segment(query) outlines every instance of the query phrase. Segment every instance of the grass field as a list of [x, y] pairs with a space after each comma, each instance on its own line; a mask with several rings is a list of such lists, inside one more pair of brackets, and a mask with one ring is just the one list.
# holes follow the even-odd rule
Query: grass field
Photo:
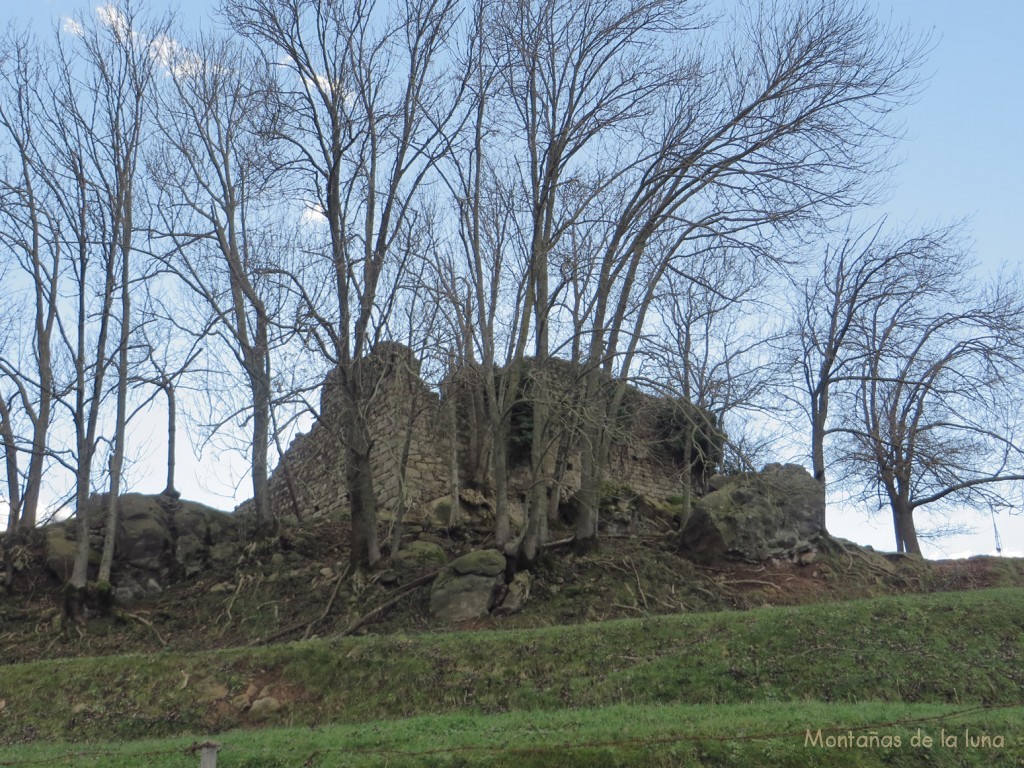
[[[347, 638], [193, 654], [164, 653], [50, 661], [0, 667], [0, 765], [199, 766], [199, 756], [183, 752], [194, 741], [215, 738], [224, 745], [218, 766], [466, 765], [863, 766], [1024, 766], [1024, 589], [1010, 588], [723, 613], [680, 615], [540, 629]], [[930, 748], [910, 743], [918, 728], [935, 740]], [[252, 707], [258, 698], [273, 698], [274, 708]], [[958, 744], [938, 744], [942, 732], [956, 736]]]
[[[1024, 707], [983, 707], [878, 703], [835, 704], [797, 703], [721, 705], [624, 705], [594, 709], [513, 712], [499, 715], [457, 714], [331, 726], [232, 731], [218, 736], [220, 768], [282, 768], [286, 766], [554, 766], [752, 766], [765, 765], [804, 766], [1020, 766], [1024, 761]], [[65, 744], [31, 745], [0, 750], [0, 766], [82, 766], [86, 768], [135, 768], [139, 766], [194, 768], [200, 762], [190, 737], [115, 744]]]

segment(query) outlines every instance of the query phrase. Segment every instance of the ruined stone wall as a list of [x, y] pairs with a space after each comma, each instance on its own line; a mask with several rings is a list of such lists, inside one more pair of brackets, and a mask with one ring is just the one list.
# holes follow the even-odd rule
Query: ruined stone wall
[[680, 468], [665, 460], [649, 447], [643, 445], [627, 446], [613, 446], [609, 459], [610, 463], [607, 474], [610, 482], [629, 487], [636, 493], [651, 500], [662, 501], [681, 494], [685, 481], [685, 474]]
[[[415, 510], [448, 493], [450, 470], [450, 431], [443, 417], [438, 397], [416, 375], [397, 368], [392, 374], [380, 377], [368, 414], [370, 432], [373, 437], [371, 456], [380, 520], [392, 519], [399, 504], [402, 482], [401, 466], [404, 443], [409, 435], [409, 451], [405, 469], [405, 502], [407, 510]], [[322, 393], [320, 419], [309, 432], [295, 437], [270, 480], [271, 505], [276, 514], [295, 514], [297, 505], [299, 517], [343, 514], [349, 509], [345, 477], [344, 447], [339, 413], [338, 390], [329, 376]]]
[[[379, 378], [369, 415], [370, 428], [374, 441], [371, 453], [380, 520], [392, 520], [399, 503], [401, 488], [401, 455], [413, 412], [408, 460], [405, 473], [405, 500], [407, 513], [412, 519], [427, 514], [437, 501], [451, 494], [452, 416], [447, 406], [418, 376], [418, 367], [407, 359]], [[296, 436], [270, 480], [271, 505], [277, 515], [289, 515], [298, 510], [299, 517], [346, 514], [349, 507], [346, 490], [343, 446], [339, 418], [338, 391], [329, 376], [321, 396], [321, 418], [308, 433]], [[659, 450], [650, 413], [638, 413], [629, 424], [630, 434], [624, 435], [611, 446], [608, 483], [628, 487], [651, 500], [662, 501], [681, 493], [685, 473]], [[526, 501], [530, 482], [529, 471], [523, 467], [513, 467], [509, 479], [509, 496], [513, 504]], [[579, 488], [579, 458], [573, 455], [561, 480], [561, 495], [564, 501]], [[466, 434], [458, 434], [460, 456], [464, 456], [469, 442]], [[466, 489], [468, 477], [461, 477], [460, 488]]]

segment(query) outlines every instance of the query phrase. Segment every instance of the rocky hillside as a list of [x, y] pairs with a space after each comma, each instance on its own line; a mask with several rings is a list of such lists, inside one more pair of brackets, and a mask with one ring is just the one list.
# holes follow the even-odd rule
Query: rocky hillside
[[[317, 635], [419, 631], [440, 628], [528, 627], [650, 615], [827, 601], [899, 592], [926, 592], [1024, 584], [1024, 561], [988, 558], [933, 563], [910, 557], [880, 554], [821, 534], [821, 508], [811, 479], [800, 468], [771, 465], [763, 472], [713, 479], [714, 490], [696, 503], [689, 516], [672, 504], [653, 504], [620, 488], [609, 490], [604, 506], [605, 532], [598, 550], [581, 556], [571, 553], [567, 530], [553, 520], [552, 542], [535, 568], [520, 573], [492, 544], [486, 511], [466, 503], [467, 524], [454, 530], [438, 519], [409, 525], [400, 550], [371, 575], [346, 571], [348, 527], [344, 519], [322, 517], [301, 522], [285, 520], [277, 539], [253, 543], [246, 534], [247, 518], [164, 497], [126, 495], [113, 580], [114, 606], [93, 605], [85, 624], [67, 624], [61, 614], [61, 587], [70, 563], [71, 526], [57, 524], [37, 531], [29, 545], [14, 553], [19, 569], [12, 594], [0, 598], [0, 657], [6, 663], [49, 657], [105, 654], [164, 649], [189, 650], [278, 642]], [[97, 515], [92, 534], [99, 540], [103, 527]]]

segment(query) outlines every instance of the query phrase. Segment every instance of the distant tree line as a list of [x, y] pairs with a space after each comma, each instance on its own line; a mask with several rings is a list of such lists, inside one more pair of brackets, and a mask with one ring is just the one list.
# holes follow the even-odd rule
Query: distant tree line
[[[600, 490], [631, 383], [698, 405], [670, 414], [679, 430], [696, 435], [708, 413], [729, 435], [733, 461], [764, 454], [759, 440], [791, 405], [806, 413], [813, 471], [818, 480], [878, 497], [891, 508], [898, 549], [920, 552], [913, 512], [936, 503], [1005, 506], [1024, 478], [1015, 395], [1021, 384], [1022, 290], [1016, 274], [977, 282], [956, 226], [905, 235], [885, 223], [860, 230], [850, 223], [877, 196], [899, 129], [894, 116], [916, 91], [928, 40], [877, 20], [865, 5], [837, 0], [770, 0], [731, 4], [720, 17], [687, 0], [222, 0], [214, 30], [191, 34], [132, 0], [122, 0], [64, 22], [48, 36], [11, 28], [0, 42], [0, 303], [0, 437], [8, 518], [5, 553], [38, 522], [45, 499], [65, 497], [79, 514], [78, 557], [71, 585], [86, 585], [89, 544], [84, 508], [91, 493], [108, 491], [100, 581], [109, 581], [119, 494], [124, 490], [130, 420], [158, 392], [170, 410], [167, 494], [175, 495], [173, 440], [178, 389], [206, 441], [244, 434], [258, 537], [274, 533], [267, 478], [282, 435], [300, 413], [318, 414], [314, 394], [329, 370], [336, 390], [352, 520], [351, 565], [370, 568], [381, 558], [368, 417], [381, 383], [368, 353], [385, 341], [412, 349], [436, 387], [470, 375], [477, 454], [471, 477], [494, 500], [496, 543], [529, 564], [540, 553], [569, 445], [583, 446], [574, 541], [584, 549], [598, 540]], [[513, 531], [508, 506], [509, 440], [517, 407], [528, 390], [531, 409], [528, 456], [532, 482], [524, 530]], [[571, 388], [546, 373], [556, 357], [579, 373]]]

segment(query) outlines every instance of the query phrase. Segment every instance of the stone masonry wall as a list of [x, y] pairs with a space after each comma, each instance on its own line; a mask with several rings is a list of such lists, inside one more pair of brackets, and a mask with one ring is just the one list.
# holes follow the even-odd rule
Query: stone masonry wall
[[[374, 441], [371, 453], [380, 520], [392, 520], [400, 499], [400, 461], [411, 412], [413, 416], [406, 474], [406, 513], [413, 519], [427, 514], [435, 502], [450, 495], [452, 418], [439, 398], [418, 376], [399, 373], [382, 377], [370, 414], [370, 426]], [[343, 445], [337, 415], [336, 391], [329, 376], [321, 396], [321, 418], [309, 432], [295, 437], [270, 480], [271, 508], [279, 515], [293, 514], [297, 503], [299, 517], [347, 514], [348, 504], [345, 481]], [[613, 445], [607, 481], [627, 487], [651, 500], [662, 501], [680, 493], [684, 471], [660, 454], [651, 438], [639, 434]], [[529, 479], [522, 467], [511, 472], [509, 494], [513, 503], [525, 499]], [[574, 458], [561, 484], [564, 499], [579, 487], [578, 456]], [[634, 428], [643, 431], [651, 427], [642, 417]], [[460, 451], [465, 451], [465, 440], [460, 438]]]
[[[415, 514], [421, 506], [448, 494], [449, 478], [450, 430], [441, 417], [439, 398], [416, 376], [398, 370], [397, 375], [383, 377], [371, 406], [369, 424], [373, 442], [371, 457], [380, 520], [391, 520], [399, 504], [401, 485], [401, 459], [411, 416], [412, 422], [406, 471], [406, 508]], [[345, 478], [344, 449], [341, 426], [338, 416], [337, 392], [330, 376], [325, 383], [321, 398], [321, 418], [309, 432], [296, 436], [282, 458], [270, 481], [271, 508], [278, 514], [294, 514], [297, 503], [299, 517], [346, 514], [349, 507]]]

